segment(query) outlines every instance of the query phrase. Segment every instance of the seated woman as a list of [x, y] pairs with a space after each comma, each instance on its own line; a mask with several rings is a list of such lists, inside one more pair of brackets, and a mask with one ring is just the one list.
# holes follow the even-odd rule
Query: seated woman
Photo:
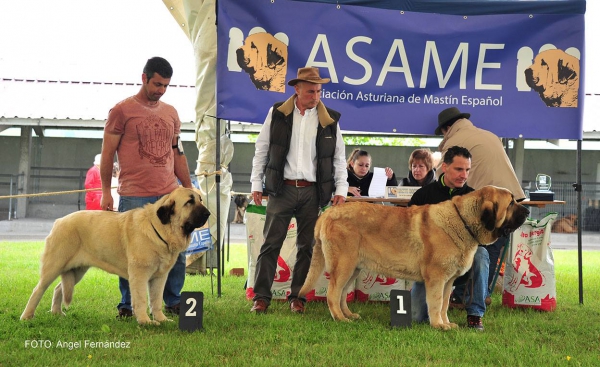
[[424, 186], [436, 180], [435, 173], [433, 166], [433, 155], [430, 149], [417, 149], [412, 152], [409, 159], [409, 172], [408, 177], [402, 179], [400, 186]]
[[[347, 166], [348, 176], [347, 180], [349, 184], [348, 195], [357, 197], [370, 195], [368, 191], [373, 177], [373, 172], [370, 172], [371, 162], [371, 157], [368, 152], [355, 148], [349, 156], [347, 162]], [[387, 186], [398, 186], [397, 180], [391, 168], [386, 167], [385, 172], [388, 179], [386, 185]]]

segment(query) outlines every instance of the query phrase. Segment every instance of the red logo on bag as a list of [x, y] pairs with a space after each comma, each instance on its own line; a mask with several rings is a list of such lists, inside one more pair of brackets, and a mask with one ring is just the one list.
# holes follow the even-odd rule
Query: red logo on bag
[[509, 289], [514, 292], [522, 284], [527, 288], [538, 288], [544, 285], [544, 281], [543, 276], [536, 266], [530, 261], [533, 254], [530, 248], [523, 244], [519, 244], [518, 249], [512, 261], [515, 275], [509, 282]]
[[286, 282], [290, 279], [291, 273], [290, 269], [283, 258], [279, 255], [277, 263], [277, 268], [274, 280], [274, 282]]

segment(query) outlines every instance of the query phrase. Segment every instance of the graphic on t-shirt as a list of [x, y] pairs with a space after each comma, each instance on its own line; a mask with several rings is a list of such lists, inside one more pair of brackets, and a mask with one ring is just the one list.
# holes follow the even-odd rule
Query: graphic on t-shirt
[[159, 117], [155, 115], [151, 115], [143, 122], [136, 126], [138, 137], [139, 146], [138, 150], [141, 157], [150, 159], [150, 162], [156, 166], [162, 166], [166, 165], [167, 159], [171, 152], [171, 144], [172, 128]]

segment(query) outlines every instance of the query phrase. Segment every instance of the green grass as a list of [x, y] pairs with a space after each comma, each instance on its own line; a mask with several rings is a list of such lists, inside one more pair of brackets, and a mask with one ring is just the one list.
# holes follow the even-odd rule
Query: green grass
[[[177, 321], [156, 326], [139, 327], [135, 321], [117, 321], [115, 307], [120, 297], [117, 277], [95, 269], [91, 270], [76, 288], [73, 302], [65, 317], [55, 317], [49, 313], [52, 289], [46, 292], [33, 320], [24, 322], [18, 320], [38, 278], [39, 259], [43, 244], [39, 242], [0, 242], [0, 366], [250, 366], [582, 366], [600, 366], [600, 252], [584, 252], [584, 306], [578, 303], [577, 252], [554, 250], [557, 284], [557, 308], [553, 313], [501, 307], [501, 295], [495, 294], [484, 320], [485, 332], [481, 333], [463, 328], [447, 332], [434, 330], [427, 325], [415, 325], [410, 329], [390, 329], [389, 305], [384, 303], [354, 303], [349, 306], [362, 315], [362, 319], [351, 323], [340, 323], [332, 321], [325, 303], [310, 303], [304, 316], [290, 314], [286, 303], [274, 302], [266, 316], [250, 314], [251, 302], [245, 299], [244, 278], [225, 275], [222, 282], [222, 297], [216, 297], [216, 279], [212, 279], [215, 289], [212, 295], [210, 277], [187, 276], [184, 291], [204, 291], [204, 332], [180, 332]], [[226, 264], [226, 274], [233, 266], [247, 269], [245, 245], [235, 244], [232, 248], [230, 262]], [[83, 344], [87, 341], [130, 343], [128, 348], [92, 348]], [[52, 348], [27, 348], [24, 343], [34, 340], [49, 340]], [[463, 311], [451, 310], [450, 319], [464, 326], [467, 319]], [[69, 349], [75, 342], [82, 342], [81, 347]]]

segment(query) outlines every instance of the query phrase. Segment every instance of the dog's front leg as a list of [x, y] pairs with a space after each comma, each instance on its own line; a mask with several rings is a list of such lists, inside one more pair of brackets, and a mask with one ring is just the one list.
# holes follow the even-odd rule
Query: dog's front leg
[[153, 320], [160, 322], [168, 321], [172, 321], [171, 319], [167, 318], [164, 314], [162, 310], [162, 302], [164, 289], [168, 276], [168, 272], [163, 274], [155, 277], [149, 280], [149, 296], [150, 312], [153, 316]]
[[[445, 281], [438, 277], [433, 280], [429, 279], [425, 279], [426, 296], [426, 300], [428, 308], [428, 312], [430, 320], [430, 324], [432, 327], [444, 330], [450, 330], [452, 326], [445, 322], [442, 315], [444, 307], [443, 304], [446, 304], [445, 308], [447, 312], [448, 299], [444, 299], [445, 295]], [[446, 316], [446, 320], [447, 322], [447, 314]]]
[[150, 277], [147, 269], [137, 267], [134, 272], [129, 268], [129, 281], [133, 311], [138, 323], [141, 325], [148, 324], [153, 324], [158, 325], [159, 321], [154, 321], [150, 319], [146, 309], [146, 291]]
[[445, 284], [444, 288], [441, 313], [442, 321], [451, 328], [458, 328], [458, 324], [450, 322], [449, 318], [448, 317], [448, 313], [449, 301], [452, 290], [454, 279], [450, 281], [449, 281]]

